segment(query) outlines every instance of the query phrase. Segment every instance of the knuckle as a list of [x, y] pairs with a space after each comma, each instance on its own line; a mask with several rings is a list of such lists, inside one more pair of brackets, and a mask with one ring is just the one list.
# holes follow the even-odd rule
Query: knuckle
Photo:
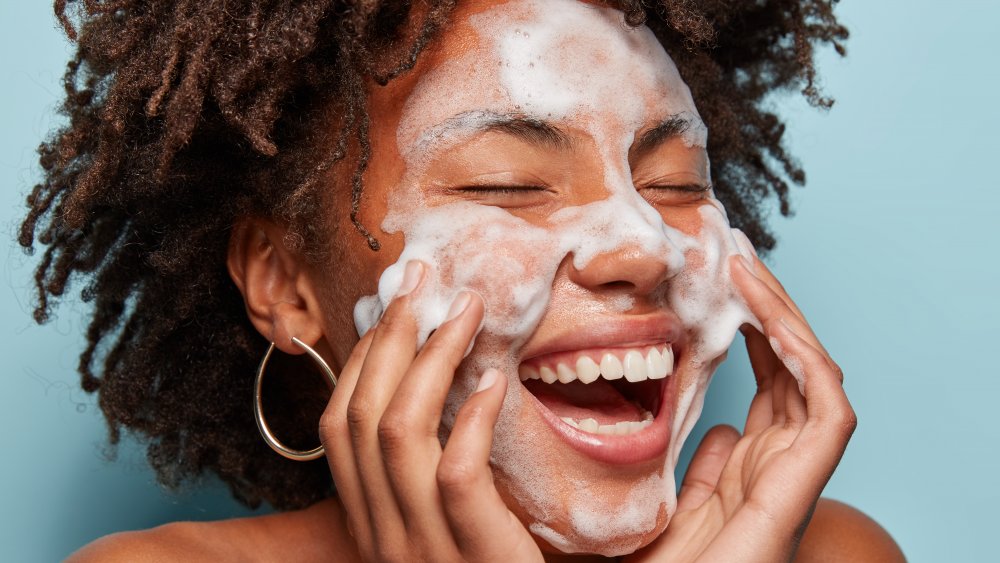
[[834, 414], [833, 420], [840, 435], [846, 439], [849, 439], [856, 429], [858, 422], [856, 412], [848, 406], [842, 409], [838, 409]]
[[850, 435], [856, 430], [858, 422], [857, 416], [853, 409], [848, 408], [843, 417], [841, 424], [847, 434]]
[[379, 421], [377, 428], [377, 434], [381, 448], [384, 452], [396, 451], [404, 447], [410, 439], [410, 426], [406, 418], [398, 414], [386, 415]]
[[477, 477], [477, 472], [475, 467], [467, 459], [443, 459], [439, 465], [436, 476], [439, 488], [453, 494], [468, 489], [475, 481]]
[[360, 401], [352, 400], [349, 404], [346, 413], [346, 424], [352, 438], [357, 438], [367, 434], [367, 430], [370, 424], [370, 420], [373, 409], [368, 405]]
[[327, 408], [321, 416], [319, 430], [322, 443], [327, 444], [339, 442], [340, 437], [344, 435], [347, 430], [347, 425], [345, 417], [342, 414], [331, 408]]
[[832, 368], [835, 374], [841, 383], [845, 382], [844, 381], [844, 373], [841, 367], [836, 362], [832, 362]]

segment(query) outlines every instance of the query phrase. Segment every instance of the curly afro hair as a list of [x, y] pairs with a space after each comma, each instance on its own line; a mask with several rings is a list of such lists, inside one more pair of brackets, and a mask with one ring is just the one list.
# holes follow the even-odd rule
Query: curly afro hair
[[[83, 389], [97, 393], [114, 444], [126, 428], [148, 441], [148, 458], [162, 483], [172, 487], [210, 470], [228, 484], [236, 498], [253, 507], [265, 501], [280, 509], [305, 506], [334, 493], [325, 462], [295, 463], [273, 454], [259, 438], [250, 406], [255, 368], [268, 343], [254, 331], [224, 265], [230, 231], [239, 218], [251, 215], [272, 217], [292, 225], [299, 241], [320, 239], [322, 221], [313, 216], [321, 189], [331, 190], [328, 171], [336, 161], [353, 162], [354, 177], [331, 189], [351, 190], [351, 216], [358, 233], [340, 232], [337, 236], [363, 236], [374, 251], [379, 244], [356, 219], [369, 155], [365, 83], [385, 84], [414, 65], [422, 49], [446, 23], [456, 0], [414, 3], [410, 0], [55, 0], [55, 12], [77, 49], [65, 72], [62, 111], [70, 120], [38, 148], [45, 179], [31, 191], [18, 242], [27, 249], [44, 246], [36, 272], [36, 321], [45, 322], [72, 279], [83, 283], [81, 296], [93, 306], [79, 368]], [[831, 106], [817, 90], [813, 51], [826, 43], [842, 54], [847, 32], [832, 13], [836, 0], [607, 0], [624, 12], [627, 25], [648, 24], [678, 65], [711, 132], [708, 148], [716, 190], [732, 220], [764, 251], [775, 244], [764, 220], [772, 207], [789, 214], [788, 184], [804, 184], [804, 173], [782, 145], [784, 123], [765, 103], [772, 93], [798, 88], [815, 107]], [[267, 393], [276, 411], [295, 413], [273, 422], [292, 443], [316, 443], [315, 423], [324, 404], [312, 390]], [[336, 125], [333, 136], [316, 134], [317, 121]], [[312, 397], [314, 410], [298, 408], [304, 397]]]

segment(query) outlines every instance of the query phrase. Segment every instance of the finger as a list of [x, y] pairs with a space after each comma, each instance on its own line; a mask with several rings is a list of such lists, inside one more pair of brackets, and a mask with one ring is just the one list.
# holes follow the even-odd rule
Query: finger
[[782, 318], [790, 319], [790, 321], [802, 325], [801, 334], [806, 334], [815, 339], [807, 324], [788, 304], [777, 292], [760, 278], [752, 265], [746, 260], [740, 256], [735, 256], [730, 259], [732, 278], [742, 293], [751, 311], [760, 322], [762, 326], [771, 320]]
[[740, 253], [747, 261], [746, 265], [750, 266], [751, 271], [769, 285], [773, 291], [782, 297], [788, 307], [804, 320], [804, 316], [790, 297], [784, 287], [770, 271], [760, 259], [753, 245], [747, 236], [740, 229], [733, 229], [734, 239], [740, 249]]
[[394, 394], [397, 386], [416, 355], [417, 336], [418, 330], [416, 320], [410, 309], [410, 303], [413, 291], [422, 278], [424, 267], [419, 261], [411, 261], [407, 265], [400, 293], [390, 302], [376, 326], [370, 331], [374, 333], [369, 350], [365, 356], [356, 388], [352, 396], [350, 408], [358, 407], [361, 422], [368, 426], [374, 416], [376, 422]]
[[360, 548], [371, 547], [373, 540], [370, 532], [368, 511], [354, 460], [355, 459], [346, 416], [347, 405], [355, 387], [360, 369], [371, 343], [375, 331], [368, 331], [355, 346], [338, 378], [338, 383], [324, 412], [320, 422], [320, 437], [339, 497], [347, 512], [351, 526], [352, 533]]
[[473, 292], [463, 291], [455, 298], [445, 322], [433, 333], [412, 363], [406, 376], [400, 383], [383, 417], [382, 427], [386, 429], [397, 426], [404, 441], [403, 446], [409, 446], [417, 442], [438, 444], [438, 429], [444, 405], [458, 368], [478, 331], [484, 312], [484, 305], [481, 297]]
[[785, 390], [783, 400], [785, 404], [786, 422], [793, 425], [801, 425], [807, 420], [808, 414], [804, 396], [801, 391], [797, 381], [788, 370], [782, 370], [778, 375], [786, 380]]
[[741, 437], [739, 432], [733, 427], [726, 425], [720, 425], [709, 429], [696, 451], [685, 475], [678, 500], [677, 513], [697, 508], [710, 498], [715, 491], [724, 468], [736, 444]]
[[831, 368], [839, 372], [839, 366], [834, 362], [806, 322], [799, 315], [796, 310], [789, 307], [788, 303], [766, 283], [762, 281], [741, 256], [733, 256], [730, 261], [733, 280], [740, 289], [751, 311], [757, 318], [762, 326], [777, 319], [782, 319], [787, 323], [805, 340], [811, 345], [819, 350]]
[[800, 319], [805, 322], [805, 317], [794, 301], [789, 295], [787, 291], [782, 284], [762, 261], [755, 257], [751, 262], [752, 272], [780, 297], [787, 307]]
[[774, 375], [781, 366], [778, 360], [766, 338], [756, 328], [746, 325], [741, 330], [745, 336], [748, 354], [757, 384], [757, 391], [751, 404], [744, 428], [744, 434], [753, 435], [772, 425], [773, 421], [773, 412], [772, 403], [774, 396]]
[[435, 473], [441, 453], [438, 431], [444, 405], [456, 371], [479, 327], [483, 312], [483, 301], [473, 292], [462, 292], [454, 301], [446, 321], [429, 338], [398, 387], [379, 424], [378, 433], [385, 467], [403, 518], [408, 528], [417, 531], [417, 536], [437, 544], [450, 535], [437, 488]]
[[368, 510], [369, 520], [376, 548], [381, 550], [400, 545], [399, 539], [405, 537], [405, 529], [400, 510], [383, 462], [378, 433], [378, 426], [387, 405], [416, 354], [418, 327], [410, 308], [412, 293], [420, 284], [425, 268], [421, 262], [412, 261], [406, 264], [403, 282], [397, 295], [389, 304], [373, 331], [372, 341], [359, 373], [355, 387], [347, 406], [346, 415], [357, 473]]
[[842, 455], [845, 447], [856, 426], [856, 416], [847, 398], [837, 372], [830, 368], [821, 352], [813, 347], [790, 328], [785, 322], [777, 321], [769, 328], [772, 343], [776, 352], [794, 376], [803, 382], [807, 420], [795, 441], [823, 456], [831, 471]]
[[773, 382], [773, 376], [780, 367], [780, 363], [765, 336], [757, 329], [749, 325], [745, 325], [740, 329], [744, 336], [748, 355], [759, 389], [769, 389]]
[[785, 397], [787, 390], [789, 378], [781, 375], [782, 369], [773, 377], [772, 399], [771, 403], [772, 411], [772, 425], [783, 425], [786, 420], [786, 406]]
[[541, 561], [540, 553], [523, 526], [510, 512], [494, 486], [489, 462], [494, 430], [507, 388], [507, 379], [494, 369], [488, 369], [481, 377], [476, 391], [458, 411], [455, 424], [444, 450], [437, 472], [437, 481], [452, 532], [462, 553], [467, 560], [502, 561]]
[[773, 400], [773, 389], [761, 390], [759, 388], [751, 402], [744, 428], [743, 434], [748, 436], [755, 435], [773, 425], [773, 410], [771, 403]]

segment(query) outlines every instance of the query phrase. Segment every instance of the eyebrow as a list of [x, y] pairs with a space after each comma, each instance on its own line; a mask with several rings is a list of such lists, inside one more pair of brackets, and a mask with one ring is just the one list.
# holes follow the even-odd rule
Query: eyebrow
[[513, 136], [527, 143], [561, 149], [569, 148], [572, 144], [571, 138], [563, 131], [554, 125], [546, 121], [521, 115], [479, 110], [471, 110], [454, 115], [423, 133], [414, 144], [414, 150], [425, 149], [429, 146], [456, 133], [460, 134], [498, 132]]
[[693, 127], [700, 124], [693, 123], [692, 120], [680, 114], [669, 117], [642, 134], [633, 146], [632, 152], [634, 157], [639, 157], [651, 151], [667, 140], [681, 136]]
[[480, 128], [480, 132], [501, 132], [515, 137], [530, 144], [541, 145], [551, 148], [564, 149], [570, 148], [572, 144], [570, 137], [557, 127], [543, 120], [518, 116], [504, 115], [498, 115], [494, 120], [490, 120]]

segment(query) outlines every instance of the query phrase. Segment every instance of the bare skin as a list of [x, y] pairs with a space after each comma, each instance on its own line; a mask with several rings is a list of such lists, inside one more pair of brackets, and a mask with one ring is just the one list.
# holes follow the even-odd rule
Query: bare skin
[[[340, 496], [296, 512], [213, 523], [176, 523], [151, 530], [109, 536], [79, 551], [72, 560], [339, 560], [600, 561], [602, 556], [566, 557], [524, 527], [529, 516], [495, 483], [489, 460], [493, 431], [508, 385], [507, 377], [486, 377], [458, 412], [449, 440], [442, 447], [437, 432], [448, 390], [484, 315], [484, 301], [471, 295], [418, 351], [416, 322], [408, 309], [409, 296], [423, 281], [422, 270], [414, 269], [376, 327], [358, 341], [350, 311], [360, 296], [372, 294], [379, 276], [403, 252], [402, 236], [380, 231], [392, 190], [407, 171], [396, 134], [403, 107], [423, 74], [477, 46], [470, 35], [446, 31], [407, 76], [369, 92], [372, 150], [361, 217], [383, 244], [376, 254], [351, 232], [345, 189], [330, 195], [336, 267], [314, 265], [284, 246], [286, 228], [261, 218], [249, 218], [233, 232], [228, 266], [257, 330], [286, 354], [301, 354], [292, 336], [312, 345], [339, 372], [340, 380], [321, 423], [321, 433]], [[626, 561], [903, 561], [893, 540], [872, 520], [845, 505], [817, 498], [840, 459], [856, 421], [842, 388], [840, 372], [782, 286], [759, 261], [744, 262], [734, 257], [730, 262], [734, 280], [762, 330], [743, 327], [758, 386], [743, 432], [723, 426], [708, 433], [693, 460], [668, 527], [665, 520]], [[556, 209], [608, 197], [599, 143], [582, 128], [565, 127], [576, 150], [546, 153], [511, 135], [486, 133], [466, 145], [439, 178], [463, 178], [483, 162], [510, 161], [510, 168], [545, 175], [564, 170], [560, 186], [565, 199], [532, 199], [510, 211], [541, 222]], [[565, 261], [555, 276], [552, 306], [532, 338], [544, 338], [574, 322], [567, 311], [586, 309], [624, 291], [636, 304], [625, 316], [639, 317], [656, 311], [653, 295], [669, 281], [653, 259], [626, 247], [602, 254], [580, 270]], [[708, 183], [706, 150], [674, 140], [629, 160], [630, 169], [684, 185]], [[657, 207], [665, 224], [687, 233], [700, 229], [698, 207], [707, 203], [686, 193]], [[774, 349], [774, 341], [804, 372], [804, 396]], [[459, 26], [468, 15], [498, 3], [484, 0], [461, 4], [454, 17]], [[507, 195], [486, 195], [483, 205], [507, 206]], [[651, 104], [646, 126], [666, 118]], [[351, 170], [340, 165], [338, 183], [343, 186]], [[441, 197], [469, 197], [444, 189]], [[595, 478], [608, 472], [594, 463]]]

